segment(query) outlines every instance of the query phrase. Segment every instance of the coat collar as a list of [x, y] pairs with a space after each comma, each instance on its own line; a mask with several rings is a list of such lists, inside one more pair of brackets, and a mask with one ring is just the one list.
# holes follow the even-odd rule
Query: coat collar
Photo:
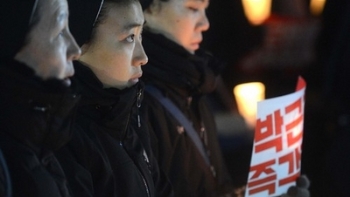
[[65, 86], [61, 80], [51, 79], [45, 81], [34, 75], [34, 73], [28, 66], [16, 61], [12, 60], [1, 63], [0, 72], [1, 77], [0, 82], [1, 96], [1, 113], [0, 124], [4, 132], [24, 143], [33, 147], [45, 147], [49, 149], [56, 149], [62, 146], [70, 139], [71, 131], [71, 127], [74, 115], [74, 108], [80, 97], [73, 93], [72, 89]]
[[78, 108], [78, 116], [87, 118], [93, 120], [106, 131], [116, 138], [121, 138], [129, 123], [132, 115], [137, 112], [137, 103], [140, 103], [142, 99], [143, 88], [143, 84], [139, 83], [131, 87], [121, 90], [114, 88], [103, 88], [102, 84], [91, 69], [79, 62], [75, 62], [76, 75], [75, 76], [73, 82], [77, 87], [77, 91], [81, 94], [81, 101]]
[[195, 54], [191, 54], [184, 49], [184, 48], [160, 34], [156, 34], [145, 31], [143, 34], [143, 44], [149, 58], [148, 64], [143, 68], [144, 72], [143, 80], [144, 80], [148, 83], [161, 83], [156, 85], [163, 86], [167, 83], [168, 88], [175, 89], [176, 92], [185, 96], [191, 96], [206, 93], [213, 91], [216, 85], [216, 77], [221, 70], [223, 64], [218, 61], [214, 61], [214, 57], [208, 53], [202, 50], [198, 50]]

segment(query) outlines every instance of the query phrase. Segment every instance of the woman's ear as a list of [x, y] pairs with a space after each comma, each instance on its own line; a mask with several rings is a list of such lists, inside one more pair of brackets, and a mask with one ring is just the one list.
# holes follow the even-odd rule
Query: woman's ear
[[160, 1], [158, 0], [153, 0], [153, 1], [144, 11], [145, 15], [146, 14], [152, 15], [160, 11], [161, 5], [160, 6]]

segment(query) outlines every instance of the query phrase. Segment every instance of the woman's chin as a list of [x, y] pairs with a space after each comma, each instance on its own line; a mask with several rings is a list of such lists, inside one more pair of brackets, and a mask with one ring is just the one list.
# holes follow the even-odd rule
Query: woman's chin
[[71, 79], [70, 78], [67, 78], [63, 79], [63, 84], [68, 87], [72, 86], [71, 85]]
[[134, 85], [139, 82], [139, 78], [134, 78], [136, 79], [130, 79], [129, 82], [130, 86]]
[[196, 50], [200, 49], [199, 48], [199, 44], [191, 44], [188, 48], [187, 46], [187, 51], [192, 54], [194, 54]]

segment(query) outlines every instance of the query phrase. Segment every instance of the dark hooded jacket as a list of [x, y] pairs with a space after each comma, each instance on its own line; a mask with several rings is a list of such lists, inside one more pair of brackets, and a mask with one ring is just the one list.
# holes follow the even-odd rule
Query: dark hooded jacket
[[1, 110], [0, 119], [0, 148], [6, 161], [11, 179], [11, 183], [5, 183], [5, 185], [12, 184], [12, 192], [13, 196], [53, 197], [70, 196], [67, 187], [65, 175], [52, 152], [53, 150], [57, 149], [69, 141], [71, 128], [70, 127], [74, 117], [74, 107], [78, 99], [60, 80], [43, 80], [35, 75], [33, 70], [26, 65], [14, 60], [15, 54], [23, 47], [27, 35], [30, 29], [31, 20], [37, 11], [37, 0], [14, 0], [12, 1], [5, 1], [0, 4], [7, 9], [2, 9], [0, 16], [0, 45], [1, 49], [0, 58], [0, 106]]
[[12, 189], [10, 177], [9, 172], [6, 161], [1, 150], [0, 151], [0, 196], [5, 197], [11, 197], [12, 195]]
[[[149, 133], [143, 123], [138, 113], [142, 97], [143, 89], [141, 84], [122, 90], [111, 88], [103, 88], [103, 85], [89, 68], [83, 65], [79, 62], [75, 62], [76, 73], [74, 83], [76, 84], [77, 90], [82, 96], [78, 109], [76, 127], [80, 136], [89, 136], [85, 139], [92, 143], [94, 147], [97, 147], [99, 154], [95, 155], [91, 155], [90, 148], [80, 147], [75, 143], [76, 139], [71, 142], [69, 152], [76, 157], [79, 164], [83, 166], [90, 172], [92, 177], [96, 177], [100, 175], [100, 171], [92, 168], [89, 166], [99, 166], [99, 162], [104, 161], [103, 165], [106, 166], [102, 170], [107, 176], [112, 174], [112, 182], [114, 182], [114, 194], [112, 195], [112, 191], [104, 195], [95, 191], [94, 196], [117, 196], [129, 197], [167, 196], [171, 196], [172, 192], [171, 188], [165, 176], [159, 172], [159, 168], [151, 150]], [[104, 188], [111, 189], [111, 187], [104, 186]], [[88, 147], [92, 145], [85, 142]], [[99, 180], [93, 179], [97, 184]], [[99, 157], [96, 160], [95, 156]]]
[[[121, 196], [125, 197], [130, 196], [172, 196], [172, 191], [168, 181], [164, 174], [160, 173], [151, 151], [148, 132], [143, 125], [142, 121], [138, 115], [138, 108], [141, 102], [142, 88], [138, 85], [122, 90], [112, 88], [104, 89], [102, 84], [90, 69], [79, 62], [75, 62], [75, 66], [76, 74], [73, 81], [82, 97], [79, 108], [72, 141], [67, 146], [60, 150], [57, 154], [62, 165], [68, 176], [69, 182], [71, 189], [76, 196]], [[72, 33], [80, 46], [89, 40], [98, 15], [102, 8], [103, 0], [93, 0], [89, 1], [79, 0], [68, 0], [70, 11], [70, 28]]]
[[184, 114], [193, 124], [195, 129], [199, 134], [205, 147], [211, 163], [211, 167], [207, 166], [196, 147], [184, 130], [184, 127], [161, 105], [159, 101], [146, 92], [143, 104], [141, 110], [145, 117], [146, 121], [154, 132], [152, 138], [152, 146], [160, 166], [168, 176], [173, 186], [175, 195], [179, 197], [207, 197], [220, 196], [233, 191], [231, 181], [229, 177], [222, 157], [220, 148], [218, 143], [216, 127], [213, 116], [208, 106], [206, 98], [206, 94], [214, 90], [216, 77], [220, 70], [220, 66], [211, 55], [200, 51], [195, 55], [192, 55], [180, 46], [159, 34], [153, 34], [144, 30], [143, 37], [143, 45], [149, 58], [148, 64], [143, 68], [144, 74], [142, 78], [147, 85], [151, 85], [160, 90], [163, 95], [171, 100]]
[[23, 64], [13, 60], [2, 60], [0, 66], [0, 101], [1, 112], [0, 119], [0, 145], [9, 168], [13, 189], [13, 196], [46, 196], [70, 196], [67, 189], [66, 180], [65, 175], [62, 170], [52, 151], [57, 149], [69, 141], [71, 133], [71, 126], [74, 119], [74, 107], [78, 99], [60, 80], [48, 80], [44, 81], [34, 75], [34, 73], [30, 68]]

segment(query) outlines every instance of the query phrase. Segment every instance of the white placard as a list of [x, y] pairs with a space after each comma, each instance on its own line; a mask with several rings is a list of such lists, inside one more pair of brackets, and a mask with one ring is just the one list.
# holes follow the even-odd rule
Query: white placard
[[254, 145], [251, 161], [247, 187], [245, 197], [262, 197], [277, 196], [287, 192], [288, 188], [295, 184], [295, 180], [300, 174], [301, 154], [301, 150], [303, 131], [304, 116], [305, 94], [306, 84], [303, 78], [299, 77], [297, 88], [296, 92], [286, 95], [258, 102], [257, 111], [257, 118], [255, 130]]

